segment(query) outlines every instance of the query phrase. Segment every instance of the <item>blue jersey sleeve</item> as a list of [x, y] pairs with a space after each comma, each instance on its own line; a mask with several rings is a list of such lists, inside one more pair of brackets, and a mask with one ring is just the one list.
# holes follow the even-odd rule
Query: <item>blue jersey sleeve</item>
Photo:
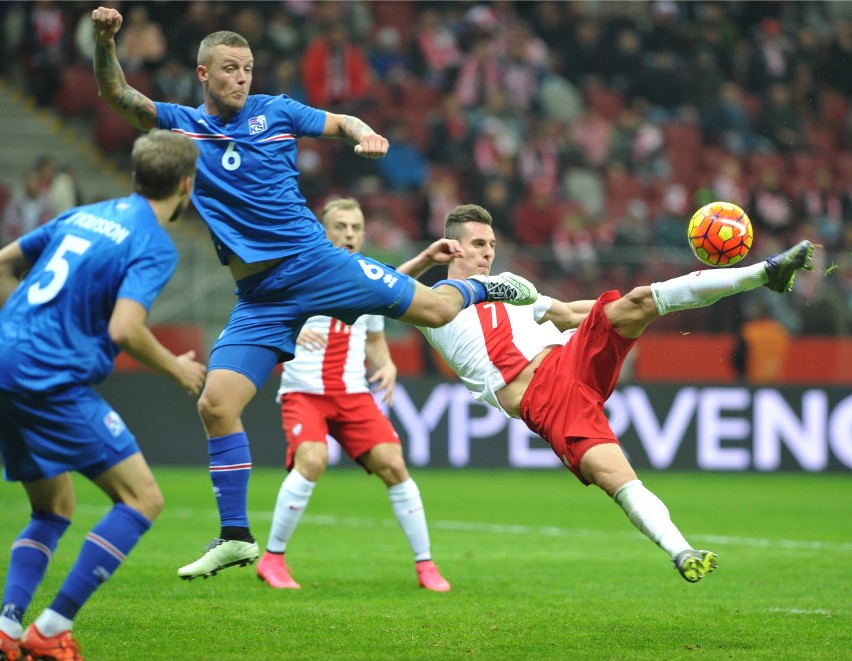
[[154, 301], [162, 291], [176, 270], [178, 259], [178, 254], [171, 242], [154, 240], [144, 251], [139, 253], [129, 266], [126, 274], [118, 291], [117, 298], [126, 298], [134, 300], [141, 304], [149, 312]]

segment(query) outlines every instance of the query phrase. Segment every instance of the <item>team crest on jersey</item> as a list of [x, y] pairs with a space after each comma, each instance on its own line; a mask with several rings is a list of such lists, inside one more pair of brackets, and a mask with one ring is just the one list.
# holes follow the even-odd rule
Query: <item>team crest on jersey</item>
[[259, 116], [253, 117], [248, 120], [250, 134], [255, 135], [263, 132], [267, 130], [267, 120], [264, 114]]
[[113, 409], [104, 416], [103, 421], [105, 425], [113, 437], [117, 437], [126, 430], [126, 425], [118, 414]]

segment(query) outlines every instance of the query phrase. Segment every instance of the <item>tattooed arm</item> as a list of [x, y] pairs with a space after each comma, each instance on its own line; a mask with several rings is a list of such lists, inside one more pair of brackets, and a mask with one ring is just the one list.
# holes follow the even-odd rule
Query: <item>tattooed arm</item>
[[322, 136], [341, 138], [354, 147], [355, 153], [365, 158], [377, 159], [385, 156], [389, 147], [387, 139], [377, 133], [363, 121], [353, 116], [336, 114], [328, 112]]
[[124, 119], [137, 129], [147, 131], [156, 127], [156, 107], [150, 99], [128, 84], [117, 58], [114, 38], [122, 23], [122, 16], [116, 9], [99, 7], [92, 12], [95, 37], [94, 69], [100, 96]]

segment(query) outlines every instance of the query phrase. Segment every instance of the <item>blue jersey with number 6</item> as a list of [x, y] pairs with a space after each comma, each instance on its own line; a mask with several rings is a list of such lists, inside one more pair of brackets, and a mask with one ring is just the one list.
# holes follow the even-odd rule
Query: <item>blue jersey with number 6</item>
[[219, 116], [205, 113], [203, 104], [197, 108], [156, 102], [158, 127], [179, 132], [193, 139], [200, 152], [193, 203], [210, 230], [223, 264], [229, 251], [248, 263], [296, 255], [328, 242], [324, 229], [307, 206], [298, 186], [297, 139], [303, 136], [320, 136], [325, 125], [326, 112], [302, 104], [284, 95], [272, 96], [259, 94], [249, 96], [245, 105], [228, 123], [223, 123]]
[[108, 326], [117, 298], [134, 299], [148, 310], [176, 269], [178, 257], [174, 244], [143, 197], [134, 195], [69, 210], [47, 224], [20, 238], [19, 245], [33, 267], [0, 311], [0, 389], [42, 392], [73, 384], [97, 383], [108, 375], [119, 350], [108, 335]]

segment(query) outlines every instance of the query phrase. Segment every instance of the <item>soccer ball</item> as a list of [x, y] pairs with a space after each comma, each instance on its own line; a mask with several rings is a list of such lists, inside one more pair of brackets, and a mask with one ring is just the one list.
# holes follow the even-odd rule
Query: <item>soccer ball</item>
[[733, 203], [723, 202], [712, 202], [697, 210], [689, 221], [688, 238], [690, 247], [697, 258], [706, 265], [725, 267], [735, 264], [748, 254], [753, 242], [753, 229], [750, 219], [743, 209]]

